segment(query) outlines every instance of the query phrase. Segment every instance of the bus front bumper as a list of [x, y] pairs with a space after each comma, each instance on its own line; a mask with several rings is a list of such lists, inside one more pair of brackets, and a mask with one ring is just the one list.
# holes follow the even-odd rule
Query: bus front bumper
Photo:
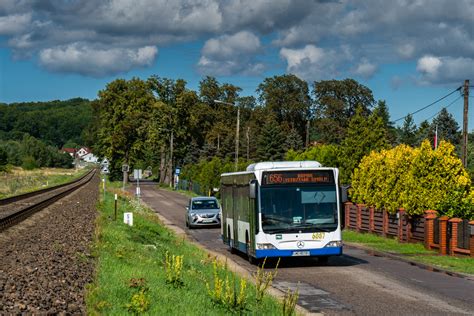
[[300, 249], [286, 250], [272, 249], [256, 250], [255, 256], [256, 258], [275, 257], [299, 257], [308, 256], [312, 257], [323, 256], [333, 256], [342, 255], [342, 247], [323, 247], [325, 248], [311, 249]]

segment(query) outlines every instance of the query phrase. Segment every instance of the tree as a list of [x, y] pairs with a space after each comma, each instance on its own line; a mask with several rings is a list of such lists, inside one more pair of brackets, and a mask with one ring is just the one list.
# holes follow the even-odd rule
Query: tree
[[314, 82], [312, 93], [315, 99], [315, 105], [316, 125], [318, 140], [325, 143], [334, 143], [339, 144], [346, 136], [350, 118], [355, 115], [357, 106], [361, 108], [360, 116], [367, 117], [370, 113], [374, 105], [374, 98], [371, 90], [365, 86], [352, 79], [347, 79], [343, 80], [334, 80]]
[[100, 119], [100, 127], [98, 131], [99, 137], [99, 149], [101, 155], [109, 158], [111, 165], [111, 177], [114, 179], [119, 179], [121, 174], [121, 165], [125, 163], [131, 165], [138, 161], [144, 150], [144, 146], [148, 130], [149, 114], [151, 107], [155, 100], [150, 88], [145, 82], [136, 78], [130, 80], [118, 79], [108, 84], [105, 90], [99, 91], [99, 101], [95, 104], [99, 107]]
[[438, 138], [440, 140], [444, 140], [448, 141], [454, 145], [460, 145], [460, 137], [461, 135], [459, 129], [459, 125], [451, 114], [444, 107], [437, 116], [433, 120], [431, 127], [431, 131], [433, 135], [437, 126]]
[[396, 130], [393, 124], [390, 120], [390, 116], [387, 105], [385, 100], [379, 100], [376, 107], [374, 108], [373, 113], [378, 116], [382, 119], [383, 125], [387, 132], [387, 139], [390, 144], [394, 145], [396, 142]]
[[290, 74], [289, 75], [275, 76], [271, 78], [266, 78], [258, 87], [257, 92], [259, 96], [259, 102], [263, 104], [267, 109], [275, 115], [276, 122], [284, 127], [288, 130], [295, 129], [302, 138], [305, 134], [305, 129], [306, 123], [310, 116], [311, 100], [309, 94], [308, 84], [304, 81], [294, 75]]
[[6, 166], [8, 162], [8, 156], [6, 150], [2, 147], [0, 147], [0, 171], [4, 171], [6, 170]]
[[295, 129], [291, 129], [287, 135], [286, 138], [284, 146], [285, 151], [287, 151], [291, 149], [297, 151], [302, 149], [303, 147], [303, 141], [301, 137]]
[[426, 139], [432, 139], [434, 133], [431, 128], [431, 126], [428, 122], [428, 121], [425, 120], [421, 122], [416, 132], [416, 141], [415, 145], [418, 146], [420, 146], [422, 142]]
[[363, 117], [364, 109], [360, 106], [351, 120], [350, 119], [347, 137], [342, 142], [342, 153], [341, 161], [342, 165], [341, 176], [341, 181], [344, 183], [349, 183], [353, 171], [363, 157], [374, 150], [379, 150], [388, 147], [387, 136], [387, 132], [384, 126], [383, 119], [374, 113], [367, 118]]
[[416, 145], [417, 137], [416, 132], [417, 134], [417, 128], [415, 123], [411, 114], [410, 114], [405, 117], [405, 119], [402, 128], [398, 130], [398, 143], [401, 144], [405, 144], [413, 147], [414, 146]]
[[270, 117], [263, 128], [259, 136], [258, 141], [257, 156], [260, 161], [270, 161], [281, 160], [284, 155], [284, 147], [285, 137], [275, 119]]

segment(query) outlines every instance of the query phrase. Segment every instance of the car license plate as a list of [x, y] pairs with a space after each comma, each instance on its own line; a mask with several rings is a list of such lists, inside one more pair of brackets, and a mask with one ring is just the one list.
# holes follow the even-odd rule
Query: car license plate
[[214, 221], [211, 219], [203, 219], [202, 222], [205, 223], [211, 223]]
[[310, 251], [294, 251], [292, 254], [292, 256], [310, 256]]

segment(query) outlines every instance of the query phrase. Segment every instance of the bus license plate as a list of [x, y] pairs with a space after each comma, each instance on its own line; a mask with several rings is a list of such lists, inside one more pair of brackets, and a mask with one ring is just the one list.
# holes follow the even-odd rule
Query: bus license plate
[[310, 251], [294, 251], [292, 254], [292, 256], [310, 256]]

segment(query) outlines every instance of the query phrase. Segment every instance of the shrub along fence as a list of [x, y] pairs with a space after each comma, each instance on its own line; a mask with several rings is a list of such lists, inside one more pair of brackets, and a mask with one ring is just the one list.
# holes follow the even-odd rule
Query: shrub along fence
[[436, 211], [431, 210], [425, 211], [424, 216], [409, 216], [402, 208], [395, 213], [390, 213], [385, 210], [381, 210], [361, 204], [354, 204], [349, 202], [345, 204], [345, 222], [346, 228], [353, 229], [360, 232], [368, 232], [387, 237], [392, 237], [396, 238], [401, 242], [422, 242], [427, 249], [438, 249], [439, 253], [443, 255], [458, 255], [458, 254], [474, 256], [474, 221], [457, 218], [450, 218], [446, 216], [438, 217]]

